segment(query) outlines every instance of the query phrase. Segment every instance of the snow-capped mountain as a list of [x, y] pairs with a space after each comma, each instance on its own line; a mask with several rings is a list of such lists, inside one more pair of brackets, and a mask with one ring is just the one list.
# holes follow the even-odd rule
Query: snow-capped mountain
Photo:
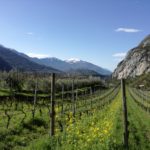
[[36, 58], [32, 58], [32, 61], [37, 62], [35, 63], [43, 64], [47, 66], [50, 66], [59, 70], [66, 72], [74, 70], [82, 70], [80, 69], [87, 70], [91, 70], [97, 72], [98, 74], [105, 75], [110, 75], [111, 73], [112, 72], [108, 70], [93, 64], [89, 62], [84, 61], [76, 58], [72, 58], [67, 60], [62, 60], [55, 58], [51, 57], [53, 58], [41, 58], [43, 59]]
[[30, 57], [27, 55], [23, 53], [18, 52], [18, 51], [0, 46], [0, 60], [2, 63], [0, 64], [6, 64], [0, 67], [3, 69], [7, 67], [10, 71], [11, 68], [17, 68], [19, 69], [31, 71], [31, 70], [40, 71], [46, 71], [55, 72], [60, 71], [68, 73], [69, 72], [90, 72], [91, 70], [91, 74], [93, 71], [95, 75], [96, 71], [98, 74], [103, 75], [109, 75], [112, 73], [108, 70], [103, 68], [86, 61], [81, 60], [77, 58], [73, 58], [66, 60], [62, 60], [54, 57], [48, 58], [36, 58]]
[[67, 60], [65, 60], [66, 62], [71, 64], [76, 63], [82, 61], [80, 59], [76, 58], [71, 58]]

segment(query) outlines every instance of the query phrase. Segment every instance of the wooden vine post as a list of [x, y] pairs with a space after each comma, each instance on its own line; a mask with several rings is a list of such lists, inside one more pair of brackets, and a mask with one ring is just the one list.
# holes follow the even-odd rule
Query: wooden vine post
[[37, 94], [38, 82], [36, 77], [35, 89], [34, 94], [34, 100], [33, 105], [32, 116], [34, 120], [36, 108], [37, 98]]
[[128, 141], [129, 134], [128, 127], [128, 120], [127, 116], [128, 118], [127, 113], [127, 109], [126, 94], [125, 83], [125, 79], [121, 79], [121, 84], [122, 94], [123, 108], [123, 113], [124, 127], [124, 145], [126, 150], [130, 149], [129, 148]]
[[64, 96], [64, 84], [62, 84], [62, 95], [61, 108], [61, 114], [65, 113], [64, 112], [63, 104]]
[[51, 120], [50, 121], [50, 136], [53, 136], [55, 133], [55, 73], [52, 73], [51, 78], [51, 101], [50, 116]]
[[78, 89], [76, 89], [76, 102], [78, 98]]
[[74, 80], [73, 78], [72, 85], [72, 112], [74, 117], [75, 115], [75, 110], [76, 112], [75, 107], [75, 101], [74, 88]]
[[91, 99], [91, 109], [92, 107], [92, 96], [93, 92], [92, 91], [92, 87], [90, 87], [90, 91]]

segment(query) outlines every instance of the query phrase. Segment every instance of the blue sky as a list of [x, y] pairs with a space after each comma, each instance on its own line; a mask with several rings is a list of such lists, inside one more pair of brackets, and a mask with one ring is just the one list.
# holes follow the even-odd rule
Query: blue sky
[[62, 59], [77, 58], [94, 63], [105, 68], [112, 70], [115, 68], [118, 63], [128, 50], [136, 46], [145, 36], [149, 34], [150, 21], [148, 16], [150, 13], [150, 0], [0, 0], [0, 44], [34, 56], [42, 57], [46, 56], [55, 57]]

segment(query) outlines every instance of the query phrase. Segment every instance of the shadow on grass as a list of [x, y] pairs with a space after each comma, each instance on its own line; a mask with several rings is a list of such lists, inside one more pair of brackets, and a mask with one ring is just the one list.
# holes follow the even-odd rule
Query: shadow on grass
[[27, 122], [23, 123], [23, 128], [25, 128], [32, 131], [36, 131], [36, 128], [34, 127], [39, 127], [43, 126], [44, 128], [48, 128], [48, 126], [45, 120], [39, 118], [35, 118], [33, 119], [32, 119]]

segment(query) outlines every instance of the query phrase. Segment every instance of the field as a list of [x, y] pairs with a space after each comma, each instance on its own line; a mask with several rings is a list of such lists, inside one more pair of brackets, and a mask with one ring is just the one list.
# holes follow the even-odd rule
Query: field
[[[124, 113], [122, 105], [122, 92], [120, 84], [116, 84], [115, 86], [104, 88], [99, 88], [97, 84], [93, 85], [88, 83], [88, 86], [81, 87], [76, 90], [72, 83], [72, 89], [68, 88], [68, 92], [63, 86], [62, 91], [56, 91], [54, 102], [51, 104], [50, 95], [43, 93], [38, 94], [36, 88], [33, 93], [21, 92], [16, 92], [16, 95], [12, 94], [13, 92], [3, 88], [0, 91], [0, 139], [0, 149], [5, 150], [18, 150], [22, 149], [29, 150], [50, 150], [48, 149], [57, 150], [92, 150], [107, 150], [112, 149], [117, 150], [125, 149], [124, 140], [124, 130], [125, 124], [123, 116]], [[150, 92], [131, 87], [127, 84], [126, 89], [127, 111], [127, 126], [129, 134], [128, 139], [129, 145], [129, 149], [138, 150], [149, 150], [150, 148]]]

